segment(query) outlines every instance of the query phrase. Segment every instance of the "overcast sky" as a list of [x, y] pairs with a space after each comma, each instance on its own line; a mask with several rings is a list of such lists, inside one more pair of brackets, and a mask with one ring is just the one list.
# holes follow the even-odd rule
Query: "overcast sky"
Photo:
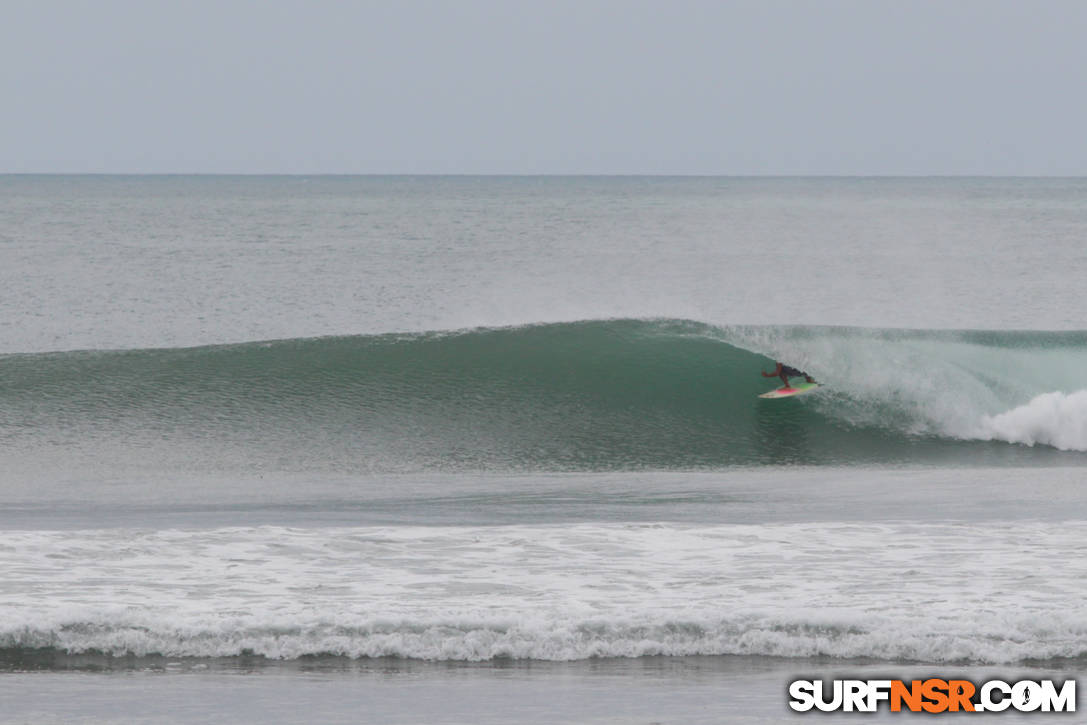
[[1087, 2], [1047, 0], [664, 1], [596, 0], [302, 1], [0, 0], [0, 172], [906, 174], [1087, 175]]

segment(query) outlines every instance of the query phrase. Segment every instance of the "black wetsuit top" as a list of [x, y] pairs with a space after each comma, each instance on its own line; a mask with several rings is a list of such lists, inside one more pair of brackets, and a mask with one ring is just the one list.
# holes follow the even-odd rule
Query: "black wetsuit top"
[[787, 377], [806, 377], [805, 373], [793, 367], [782, 364], [782, 368], [781, 373]]

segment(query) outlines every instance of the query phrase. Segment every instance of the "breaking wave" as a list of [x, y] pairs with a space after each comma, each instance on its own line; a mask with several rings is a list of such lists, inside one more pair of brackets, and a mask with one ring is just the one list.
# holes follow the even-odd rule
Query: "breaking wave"
[[[171, 451], [190, 465], [347, 471], [684, 469], [767, 464], [937, 463], [992, 464], [1061, 460], [1087, 450], [1087, 394], [1081, 379], [1087, 364], [1087, 333], [886, 330], [810, 327], [721, 327], [691, 321], [627, 319], [429, 333], [297, 339], [190, 348], [20, 354], [0, 356], [0, 433], [12, 445], [38, 449], [60, 446], [107, 452], [112, 460], [145, 455], [172, 466]], [[778, 383], [759, 376], [776, 358], [807, 371], [825, 385], [817, 393], [786, 401], [763, 401], [756, 396]]]

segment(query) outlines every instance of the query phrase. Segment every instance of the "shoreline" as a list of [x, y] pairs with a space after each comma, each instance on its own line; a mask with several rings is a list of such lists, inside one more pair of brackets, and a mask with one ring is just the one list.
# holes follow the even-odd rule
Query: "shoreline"
[[266, 674], [334, 673], [368, 675], [377, 674], [399, 674], [437, 675], [465, 671], [515, 672], [525, 674], [580, 670], [588, 672], [602, 671], [631, 676], [659, 676], [692, 671], [732, 674], [757, 671], [774, 672], [796, 671], [799, 677], [805, 673], [826, 671], [847, 672], [854, 668], [874, 671], [885, 670], [893, 675], [904, 668], [913, 671], [931, 670], [930, 676], [949, 671], [1023, 671], [1070, 672], [1087, 667], [1087, 657], [1064, 657], [996, 665], [972, 662], [945, 663], [858, 657], [843, 658], [831, 656], [795, 657], [755, 654], [691, 655], [645, 655], [637, 657], [591, 657], [573, 660], [550, 660], [500, 657], [487, 660], [433, 660], [393, 656], [371, 657], [351, 657], [343, 655], [310, 655], [289, 659], [276, 659], [257, 654], [216, 657], [149, 655], [115, 655], [99, 652], [72, 653], [45, 648], [31, 650], [19, 649], [0, 649], [0, 675], [73, 672], [110, 674], [143, 672], [148, 673]]
[[[993, 679], [1075, 679], [1071, 662], [1064, 667], [923, 665], [824, 658], [797, 659], [756, 656], [720, 656], [617, 658], [563, 662], [504, 660], [483, 663], [433, 662], [387, 658], [361, 660], [328, 657], [278, 662], [255, 657], [208, 660], [172, 658], [112, 658], [113, 668], [93, 670], [94, 656], [63, 655], [70, 669], [0, 672], [0, 700], [5, 701], [5, 722], [153, 723], [233, 722], [237, 723], [378, 722], [399, 725], [424, 722], [439, 725], [523, 723], [757, 723], [804, 717], [788, 708], [787, 684], [796, 679], [962, 678], [978, 682]], [[855, 722], [855, 713], [820, 714], [819, 722]], [[1004, 712], [1000, 723], [1025, 722], [1031, 713]], [[899, 719], [904, 715], [882, 710], [867, 717]]]

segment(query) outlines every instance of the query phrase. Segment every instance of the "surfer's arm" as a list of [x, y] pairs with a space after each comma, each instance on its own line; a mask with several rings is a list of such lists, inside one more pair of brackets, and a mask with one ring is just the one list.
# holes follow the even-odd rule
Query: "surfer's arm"
[[782, 367], [782, 363], [778, 362], [776, 365], [776, 369], [772, 372], [760, 371], [762, 376], [770, 378], [777, 377], [781, 376]]

